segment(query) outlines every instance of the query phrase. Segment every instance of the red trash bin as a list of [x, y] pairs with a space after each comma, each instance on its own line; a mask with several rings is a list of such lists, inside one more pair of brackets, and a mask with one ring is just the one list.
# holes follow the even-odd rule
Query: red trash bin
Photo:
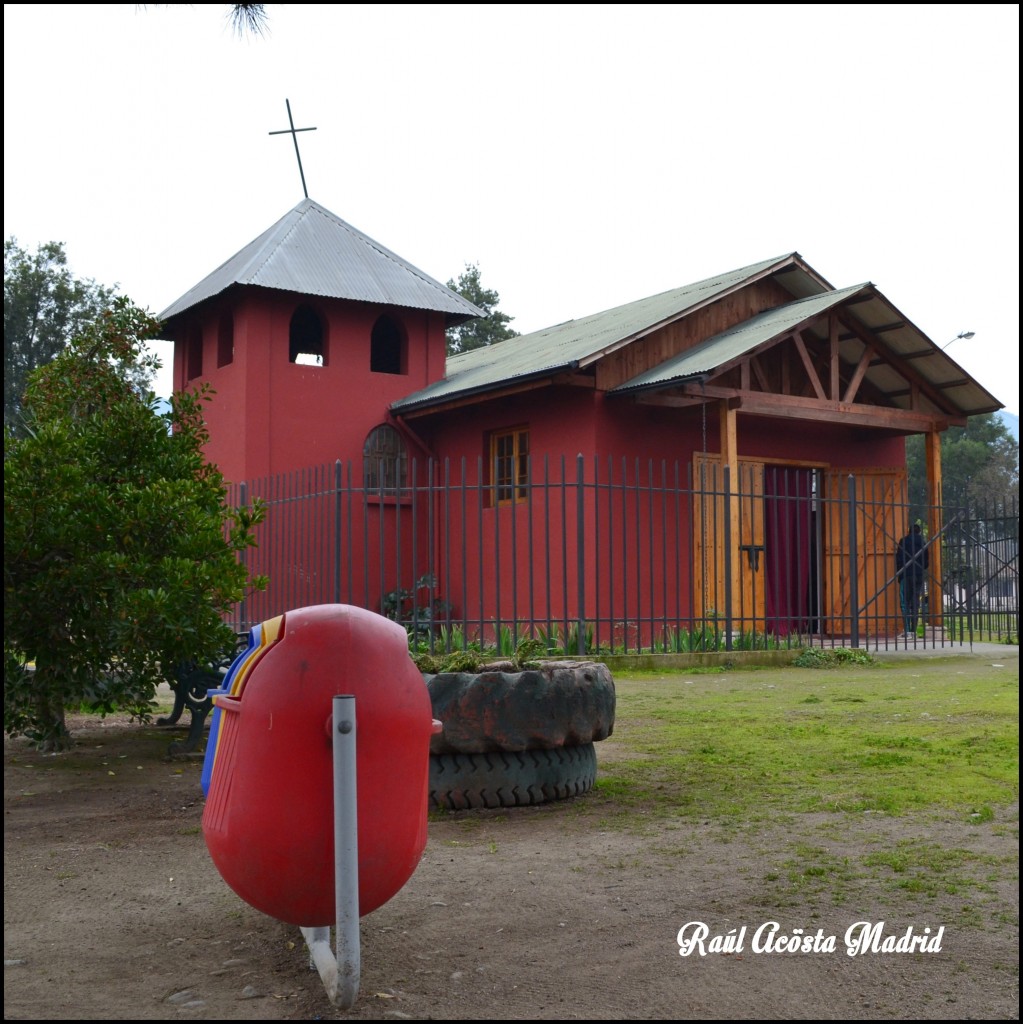
[[360, 915], [369, 913], [391, 898], [413, 874], [425, 847], [430, 736], [433, 730], [431, 703], [424, 680], [409, 656], [407, 634], [399, 624], [360, 608], [332, 604], [295, 609], [263, 624], [264, 647], [232, 692], [214, 697], [222, 713], [212, 763], [203, 827], [206, 844], [223, 878], [246, 902], [282, 921], [308, 928], [335, 923], [331, 715], [334, 695], [355, 695]]

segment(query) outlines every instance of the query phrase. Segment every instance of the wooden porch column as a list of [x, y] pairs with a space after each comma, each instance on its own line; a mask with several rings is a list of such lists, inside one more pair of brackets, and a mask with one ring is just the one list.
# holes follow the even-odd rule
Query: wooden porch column
[[[941, 433], [935, 430], [925, 434], [925, 450], [927, 485], [927, 500], [929, 508], [928, 539], [939, 538], [943, 524], [941, 446]], [[940, 538], [929, 549], [928, 625], [939, 628], [943, 623], [942, 559]]]
[[[723, 470], [728, 469], [730, 493], [725, 514], [728, 519], [731, 542], [730, 579], [730, 590], [733, 608], [727, 610], [734, 623], [736, 611], [741, 608], [742, 576], [739, 545], [741, 541], [740, 507], [738, 494], [740, 481], [737, 445], [737, 408], [726, 399], [722, 399], [719, 408], [721, 461]], [[739, 623], [736, 632], [741, 632], [743, 626]]]

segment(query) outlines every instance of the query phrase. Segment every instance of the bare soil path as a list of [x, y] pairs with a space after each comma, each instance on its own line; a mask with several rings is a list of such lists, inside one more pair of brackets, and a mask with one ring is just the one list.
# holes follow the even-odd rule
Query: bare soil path
[[[77, 746], [69, 755], [39, 756], [20, 741], [5, 741], [5, 1019], [279, 1020], [286, 1019], [1018, 1019], [1018, 821], [1015, 808], [978, 827], [940, 818], [806, 817], [749, 830], [652, 818], [624, 828], [612, 822], [610, 797], [597, 791], [574, 801], [504, 811], [451, 813], [432, 819], [427, 854], [413, 878], [394, 900], [362, 921], [362, 976], [359, 1002], [347, 1015], [331, 1006], [307, 963], [299, 931], [271, 920], [241, 902], [218, 876], [203, 845], [199, 759], [165, 760], [169, 733], [116, 719], [74, 721]], [[854, 870], [880, 837], [971, 851], [983, 866], [961, 891], [926, 894], [902, 888], [876, 872]], [[844, 933], [857, 922], [882, 923], [885, 935], [943, 931], [938, 952], [846, 954]], [[746, 927], [742, 950], [680, 956], [676, 935], [687, 922], [705, 922], [713, 936]], [[753, 931], [774, 920], [785, 934], [833, 937], [834, 951], [770, 953], [753, 949]], [[620, 756], [614, 737], [598, 745], [598, 760]]]

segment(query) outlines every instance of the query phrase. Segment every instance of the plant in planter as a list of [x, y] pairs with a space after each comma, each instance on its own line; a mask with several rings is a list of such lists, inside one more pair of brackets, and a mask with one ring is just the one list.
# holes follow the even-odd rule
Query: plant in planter
[[412, 640], [428, 639], [439, 628], [439, 623], [450, 621], [452, 606], [433, 595], [437, 585], [436, 577], [428, 572], [415, 581], [411, 588], [398, 588], [384, 594], [381, 600], [381, 614], [405, 627]]

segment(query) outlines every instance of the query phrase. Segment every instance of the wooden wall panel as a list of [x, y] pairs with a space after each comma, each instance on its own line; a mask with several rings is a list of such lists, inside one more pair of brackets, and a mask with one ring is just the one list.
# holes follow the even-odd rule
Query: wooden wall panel
[[602, 358], [597, 365], [596, 383], [599, 390], [607, 390], [616, 386], [711, 337], [764, 311], [792, 301], [792, 296], [773, 280], [767, 279], [752, 284], [650, 334]]

